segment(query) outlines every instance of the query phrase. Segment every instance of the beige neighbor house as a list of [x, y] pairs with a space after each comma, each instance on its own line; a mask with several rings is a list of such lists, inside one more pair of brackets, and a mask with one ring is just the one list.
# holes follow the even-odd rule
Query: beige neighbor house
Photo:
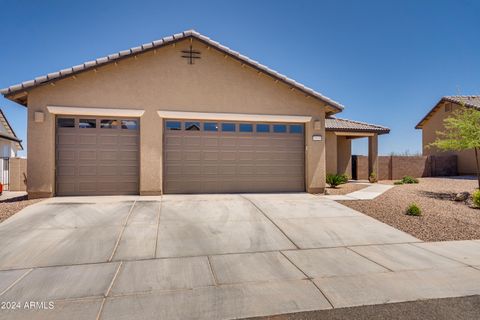
[[10, 159], [17, 157], [18, 151], [23, 150], [23, 147], [21, 141], [17, 136], [2, 110], [0, 108], [0, 183], [2, 183], [4, 190], [8, 190], [10, 183]]
[[429, 145], [436, 140], [438, 131], [444, 131], [444, 119], [451, 115], [453, 111], [463, 106], [470, 108], [480, 109], [480, 96], [473, 96], [446, 96], [441, 98], [435, 105], [416, 126], [415, 129], [422, 129], [422, 139], [423, 155], [457, 155], [457, 167], [458, 173], [462, 175], [475, 174], [476, 170], [475, 156], [473, 150], [462, 151], [458, 152], [443, 152], [433, 147], [429, 147]]
[[[371, 166], [374, 171], [377, 155], [377, 130], [367, 131], [344, 128], [326, 127], [326, 118], [342, 111], [343, 106], [311, 89], [194, 31], [190, 30], [3, 89], [1, 93], [7, 98], [28, 108], [28, 191], [31, 198], [59, 195], [94, 195], [127, 194], [156, 195], [164, 193], [276, 192], [291, 191], [324, 192], [327, 162], [334, 169], [341, 158], [341, 173], [350, 155], [348, 137], [367, 135], [371, 141]], [[339, 145], [334, 151], [326, 150], [326, 144]]]

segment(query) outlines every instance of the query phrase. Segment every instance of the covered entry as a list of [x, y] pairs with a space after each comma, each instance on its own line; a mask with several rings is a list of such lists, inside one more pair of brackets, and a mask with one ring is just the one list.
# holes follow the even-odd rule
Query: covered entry
[[102, 118], [91, 116], [57, 116], [56, 121], [56, 194], [61, 196], [74, 195], [122, 195], [139, 193], [139, 120], [134, 118]]
[[181, 119], [183, 120], [164, 120], [164, 193], [215, 193], [238, 192], [296, 192], [305, 190], [305, 154], [304, 127], [303, 123], [289, 123], [195, 120]]

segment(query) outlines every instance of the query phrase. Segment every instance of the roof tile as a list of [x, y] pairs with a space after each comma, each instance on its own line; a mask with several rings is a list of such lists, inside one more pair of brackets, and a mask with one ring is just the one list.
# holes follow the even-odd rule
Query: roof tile
[[[324, 101], [340, 111], [343, 109], [343, 106], [339, 103], [283, 75], [235, 51], [193, 30], [187, 30], [187, 31], [170, 36], [165, 37], [162, 39], [145, 44], [143, 46], [135, 47], [129, 50], [124, 50], [106, 57], [100, 58], [95, 61], [88, 61], [83, 64], [72, 67], [72, 74], [95, 66], [99, 63], [103, 63], [146, 50], [150, 48], [162, 45], [172, 41], [184, 38], [189, 36], [193, 36], [205, 42], [210, 46], [215, 47], [219, 50], [231, 55], [259, 69], [272, 76], [280, 79], [286, 83], [298, 88], [320, 100]], [[52, 73], [47, 76], [35, 78], [36, 82], [32, 83], [28, 80], [28, 88], [33, 87], [44, 82], [52, 80], [61, 77], [65, 73], [55, 72], [57, 73]], [[0, 90], [3, 95], [14, 93], [15, 91], [23, 89], [22, 84], [16, 85]]]
[[325, 118], [325, 129], [328, 131], [332, 131], [355, 132], [370, 132], [382, 134], [391, 132], [389, 128], [383, 126], [371, 124], [363, 122], [333, 117]]

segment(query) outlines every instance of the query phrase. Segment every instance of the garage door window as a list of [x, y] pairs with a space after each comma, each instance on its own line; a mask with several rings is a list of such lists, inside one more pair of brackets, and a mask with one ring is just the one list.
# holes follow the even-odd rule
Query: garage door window
[[75, 119], [73, 118], [59, 118], [58, 117], [57, 122], [58, 127], [63, 128], [74, 128], [75, 126]]
[[138, 122], [135, 120], [122, 120], [121, 123], [121, 128], [127, 130], [138, 130]]
[[101, 120], [101, 124], [100, 128], [111, 129], [116, 129], [118, 125], [118, 121], [116, 120]]
[[286, 125], [273, 125], [273, 132], [278, 133], [285, 133], [287, 130]]
[[169, 130], [181, 130], [181, 122], [179, 121], [166, 121], [166, 129]]
[[266, 133], [270, 132], [270, 125], [266, 124], [257, 124], [256, 127], [256, 131], [260, 133]]
[[236, 124], [234, 123], [222, 123], [222, 131], [225, 132], [235, 132], [236, 130]]
[[303, 126], [301, 125], [290, 125], [289, 128], [290, 126], [290, 131], [288, 132], [295, 134], [299, 134], [303, 133]]
[[239, 125], [240, 132], [253, 132], [253, 125], [251, 124], [247, 124], [243, 123]]
[[207, 131], [218, 131], [218, 125], [217, 123], [213, 123], [208, 122], [204, 123], [204, 130]]
[[200, 122], [185, 122], [185, 130], [190, 131], [200, 131]]
[[79, 128], [96, 128], [96, 120], [94, 119], [80, 119], [79, 122]]

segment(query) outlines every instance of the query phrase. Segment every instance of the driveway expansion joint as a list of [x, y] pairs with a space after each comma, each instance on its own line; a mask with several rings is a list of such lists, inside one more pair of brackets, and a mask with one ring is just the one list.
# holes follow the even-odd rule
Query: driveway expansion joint
[[132, 213], [137, 200], [134, 200], [132, 205], [129, 211], [124, 223], [122, 224], [122, 228], [118, 237], [111, 255], [109, 259], [108, 258], [108, 262], [111, 262], [117, 250], [120, 243], [122, 237], [127, 226], [128, 222], [129, 219]]
[[[383, 268], [384, 268], [390, 272], [395, 272], [395, 271], [380, 263], [376, 261], [375, 261], [368, 257], [356, 251], [352, 248], [348, 247], [345, 248], [351, 251], [365, 259], [370, 261]], [[358, 246], [356, 247], [360, 247], [362, 246]]]
[[314, 282], [312, 277], [311, 277], [307, 274], [299, 267], [286, 255], [281, 251], [279, 251], [282, 256], [283, 256], [305, 276], [305, 280], [307, 280], [312, 283], [321, 294], [326, 300], [330, 305], [333, 310], [334, 306], [333, 304], [327, 296], [315, 282]]
[[34, 270], [34, 268], [30, 268], [32, 269], [29, 269], [24, 273], [17, 279], [12, 283], [4, 290], [0, 293], [0, 297], [4, 295], [6, 293], [18, 283]]
[[248, 201], [249, 202], [266, 218], [286, 237], [296, 248], [296, 249], [300, 249], [300, 247], [278, 226], [278, 224], [273, 221], [273, 219], [268, 216], [254, 201], [248, 198], [243, 195], [238, 195], [242, 198]]

